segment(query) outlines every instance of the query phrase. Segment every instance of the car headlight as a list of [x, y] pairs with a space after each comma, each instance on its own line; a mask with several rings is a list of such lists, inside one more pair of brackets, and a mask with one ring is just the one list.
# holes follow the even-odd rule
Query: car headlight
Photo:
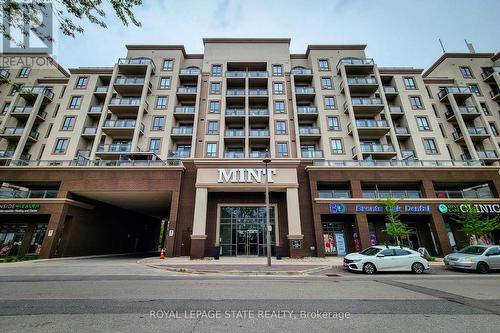
[[473, 263], [474, 261], [474, 257], [469, 257], [460, 259], [459, 258], [459, 262], [466, 263]]

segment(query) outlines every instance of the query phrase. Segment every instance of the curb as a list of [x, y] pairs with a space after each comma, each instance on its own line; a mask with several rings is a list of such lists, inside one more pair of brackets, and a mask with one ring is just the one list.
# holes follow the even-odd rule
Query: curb
[[251, 271], [247, 271], [229, 270], [225, 271], [213, 270], [198, 270], [183, 268], [178, 268], [166, 267], [151, 265], [146, 265], [149, 267], [170, 271], [170, 272], [183, 273], [197, 275], [211, 274], [230, 275], [251, 275], [255, 276], [262, 275], [285, 276], [291, 276], [289, 275], [298, 276], [307, 276], [310, 274], [306, 271], [277, 271], [273, 272]]
[[23, 261], [13, 262], [14, 263], [34, 263], [53, 262], [70, 260], [74, 260], [89, 259], [98, 258], [117, 257], [121, 257], [133, 255], [144, 255], [156, 253], [158, 251], [154, 251], [152, 252], [137, 252], [121, 253], [111, 254], [93, 255], [85, 256], [67, 257], [63, 257], [43, 259], [39, 259]]

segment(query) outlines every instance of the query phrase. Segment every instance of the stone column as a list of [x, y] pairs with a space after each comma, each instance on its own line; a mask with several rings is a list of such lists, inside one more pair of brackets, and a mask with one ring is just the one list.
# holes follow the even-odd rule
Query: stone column
[[435, 209], [433, 209], [432, 214], [432, 220], [431, 227], [437, 242], [438, 251], [440, 256], [443, 256], [451, 253], [451, 246], [448, 238], [448, 234], [445, 225], [442, 215]]
[[[288, 226], [288, 233], [287, 237], [289, 241], [290, 249], [290, 257], [296, 258], [303, 257], [303, 237], [301, 229], [300, 214], [298, 192], [298, 188], [287, 188], [286, 191], [287, 204]], [[300, 245], [300, 247], [294, 247], [293, 244], [294, 242], [296, 246]]]
[[193, 225], [193, 231], [191, 237], [191, 244], [190, 255], [191, 259], [202, 258], [204, 257], [205, 246], [205, 242], [207, 237], [206, 232], [207, 198], [208, 200], [208, 188], [196, 188], [195, 207]]
[[358, 231], [361, 244], [361, 248], [364, 249], [370, 247], [371, 245], [370, 237], [369, 232], [369, 227], [366, 214], [361, 214], [361, 213], [356, 215], [356, 226]]

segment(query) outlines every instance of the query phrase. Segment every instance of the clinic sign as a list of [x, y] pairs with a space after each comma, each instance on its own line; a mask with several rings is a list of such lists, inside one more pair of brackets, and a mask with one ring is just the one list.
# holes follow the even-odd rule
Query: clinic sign
[[38, 204], [25, 203], [21, 203], [19, 204], [0, 204], [0, 213], [34, 213], [38, 211], [42, 205]]
[[438, 209], [442, 214], [459, 213], [463, 213], [467, 212], [474, 211], [481, 213], [492, 214], [500, 214], [500, 204], [439, 204]]
[[[232, 169], [218, 169], [218, 174], [217, 183], [260, 183], [265, 182], [266, 178], [266, 169], [258, 168], [236, 168]], [[274, 182], [273, 176], [277, 174], [276, 169], [268, 169], [267, 180], [270, 184]]]

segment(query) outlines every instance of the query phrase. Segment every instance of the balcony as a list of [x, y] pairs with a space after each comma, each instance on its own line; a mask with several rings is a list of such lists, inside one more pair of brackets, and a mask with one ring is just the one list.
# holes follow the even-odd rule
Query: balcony
[[400, 138], [407, 138], [411, 137], [411, 135], [409, 129], [406, 127], [395, 127], [395, 132], [397, 137]]
[[369, 58], [358, 58], [348, 57], [340, 59], [337, 65], [337, 72], [340, 73], [342, 67], [344, 67], [346, 74], [369, 74], [373, 73], [374, 63], [373, 59]]
[[266, 89], [259, 89], [251, 88], [253, 89], [249, 89], [249, 96], [268, 96], [268, 90]]
[[85, 138], [94, 138], [97, 132], [97, 128], [95, 127], [84, 127], [81, 135]]
[[[375, 156], [382, 159], [392, 158], [396, 155], [396, 151], [394, 145], [390, 144], [361, 144], [359, 148], [362, 155], [365, 156]], [[352, 152], [354, 158], [357, 158], [357, 151], [358, 151], [357, 147], [353, 147]]]
[[[479, 159], [484, 161], [491, 162], [497, 161], [500, 160], [500, 158], [496, 152], [495, 150], [489, 150], [481, 151], [477, 150], [476, 152], [477, 154]], [[469, 153], [465, 153], [461, 155], [462, 160], [472, 160], [472, 158]]]
[[179, 74], [181, 76], [198, 76], [200, 73], [201, 75], [201, 70], [199, 68], [195, 67], [190, 67], [186, 68], [180, 69]]
[[4, 80], [9, 78], [10, 77], [10, 73], [9, 70], [5, 69], [6, 68], [1, 68], [0, 71], [0, 77], [4, 79]]
[[194, 119], [195, 111], [195, 106], [176, 106], [174, 109], [174, 117], [179, 120], [189, 120]]
[[399, 93], [396, 87], [390, 86], [383, 86], [383, 88], [386, 98], [391, 99], [392, 99], [398, 96]]
[[22, 86], [18, 91], [19, 95], [28, 101], [33, 102], [35, 101], [38, 95], [42, 95], [43, 97], [42, 103], [44, 104], [52, 102], [53, 98], [54, 98], [54, 94], [51, 87], [39, 86]]
[[40, 133], [37, 131], [33, 129], [28, 133], [28, 142], [29, 142], [33, 143], [38, 141], [39, 135]]
[[99, 105], [94, 105], [96, 106], [91, 106], [88, 111], [88, 113], [89, 117], [96, 118], [100, 118], [100, 117], [102, 113], [103, 106]]
[[302, 158], [315, 159], [323, 159], [324, 157], [324, 155], [323, 150], [315, 150], [301, 149], [301, 154]]
[[299, 67], [292, 68], [291, 73], [292, 77], [293, 76], [295, 84], [296, 83], [308, 83], [312, 82], [313, 74], [313, 73], [312, 69], [300, 67]]
[[255, 142], [257, 142], [268, 141], [270, 137], [270, 133], [269, 129], [250, 129], [249, 131], [249, 135], [250, 141]]
[[310, 101], [314, 100], [315, 96], [315, 91], [313, 87], [295, 87], [296, 100], [299, 101]]
[[362, 192], [363, 198], [377, 199], [392, 198], [416, 199], [423, 197], [421, 191], [417, 190], [363, 190]]
[[250, 158], [265, 158], [269, 157], [269, 153], [265, 151], [255, 150], [250, 152]]
[[13, 156], [15, 152], [15, 150], [0, 150], [0, 159], [11, 159]]
[[[480, 116], [480, 113], [475, 106], [459, 106], [458, 108], [461, 115], [464, 120], [472, 120]], [[452, 111], [447, 111], [445, 114], [446, 119], [451, 122], [456, 122], [456, 116], [454, 112]]]
[[299, 125], [299, 134], [301, 138], [316, 139], [314, 140], [321, 138], [321, 132], [320, 128], [316, 127], [302, 126]]
[[244, 152], [242, 151], [225, 151], [224, 154], [224, 158], [234, 159], [239, 158], [244, 158], [245, 156]]
[[[145, 77], [117, 77], [114, 83], [114, 90], [118, 93], [123, 95], [126, 94], [141, 94], [145, 83]], [[148, 88], [150, 92], [152, 88], [151, 82], [148, 82]]]
[[245, 89], [227, 89], [226, 94], [228, 96], [245, 96]]
[[492, 99], [493, 100], [499, 102], [500, 100], [500, 89], [497, 87], [495, 87], [495, 88], [491, 90], [489, 94]]
[[351, 194], [349, 190], [318, 190], [318, 196], [319, 198], [332, 199], [344, 199], [351, 198]]
[[403, 150], [402, 148], [401, 153], [403, 160], [409, 160], [407, 161], [415, 160], [416, 158], [416, 154], [414, 150]]
[[97, 148], [97, 153], [127, 153], [132, 151], [132, 144], [130, 143], [116, 143], [112, 144], [99, 144]]
[[252, 78], [267, 78], [269, 76], [267, 71], [248, 71], [247, 73], [247, 77]]
[[[381, 98], [369, 98], [355, 97], [351, 99], [351, 105], [355, 114], [361, 116], [374, 116], [380, 113], [384, 108], [384, 104]], [[345, 102], [344, 107], [344, 111], [348, 111], [348, 102]]]
[[195, 101], [196, 99], [197, 91], [197, 87], [195, 86], [181, 86], [183, 87], [178, 87], [177, 90], [176, 94], [178, 99], [181, 100], [186, 100]]
[[463, 101], [472, 96], [472, 92], [469, 87], [463, 86], [450, 86], [446, 87], [442, 87], [438, 93], [438, 97], [441, 102], [449, 102], [449, 98], [448, 100], [449, 95], [453, 95], [456, 101]]
[[435, 191], [437, 199], [438, 198], [461, 199], [487, 199], [494, 198], [492, 191], [488, 188], [481, 188], [483, 189], [469, 190], [437, 190]]
[[297, 106], [297, 112], [299, 119], [316, 119], [318, 116], [318, 111], [317, 107], [313, 106]]
[[243, 129], [226, 129], [224, 132], [224, 136], [226, 141], [244, 141], [245, 137], [245, 130]]
[[148, 66], [152, 66], [152, 72], [154, 73], [156, 69], [155, 65], [152, 59], [146, 58], [120, 58], [118, 61], [118, 68], [120, 73], [141, 74], [146, 74]]
[[18, 119], [25, 121], [28, 119], [33, 110], [33, 107], [31, 106], [17, 106], [11, 111], [10, 115], [15, 118]]
[[[350, 94], [371, 94], [375, 93], [378, 89], [378, 82], [376, 78], [372, 77], [364, 77], [349, 76], [347, 79], [347, 83], [349, 87]], [[341, 92], [344, 90], [343, 82], [340, 88]]]
[[35, 198], [39, 199], [48, 198], [56, 198], [59, 190], [27, 190], [25, 191], [21, 190], [1, 188], [0, 191], [0, 199], [18, 199], [16, 198], [22, 199]]
[[[360, 137], [380, 137], [384, 135], [389, 132], [390, 128], [388, 122], [385, 120], [357, 119], [356, 124], [357, 130]], [[348, 132], [352, 135], [352, 126], [350, 123], [348, 126]]]
[[4, 139], [12, 141], [16, 141], [20, 139], [24, 131], [24, 128], [18, 127], [6, 127], [2, 130], [0, 130], [0, 138], [4, 138]]
[[192, 137], [193, 133], [193, 127], [183, 126], [179, 126], [181, 127], [172, 127], [171, 132], [171, 137], [176, 137], [181, 138]]
[[168, 155], [170, 157], [185, 158], [189, 158], [191, 155], [191, 150], [169, 150]]
[[229, 108], [225, 110], [225, 117], [226, 123], [244, 123], [245, 115], [245, 109], [243, 108]]
[[404, 116], [404, 112], [402, 108], [399, 106], [390, 106], [389, 109], [390, 114], [392, 119], [398, 119]]
[[312, 69], [306, 68], [300, 68], [296, 67], [291, 70], [291, 74], [295, 76], [305, 75], [310, 76], [314, 75]]
[[[489, 138], [489, 134], [488, 130], [484, 127], [468, 127], [467, 130], [468, 134], [472, 141], [481, 141], [486, 139]], [[462, 132], [460, 131], [456, 131], [453, 133], [453, 137], [456, 142], [465, 142], [464, 137]]]
[[246, 71], [226, 71], [226, 77], [231, 78], [245, 78], [247, 74], [246, 75]]
[[[131, 137], [134, 135], [135, 128], [137, 123], [135, 119], [121, 119], [117, 120], [106, 120], [102, 128], [103, 132], [110, 136]], [[144, 124], [140, 123], [140, 133], [144, 133]]]
[[250, 120], [257, 121], [267, 122], [269, 119], [269, 110], [266, 108], [250, 108], [248, 112], [250, 119]]
[[482, 77], [484, 82], [490, 83], [494, 83], [495, 81], [494, 76], [493, 78], [494, 73], [500, 73], [500, 66], [495, 66], [484, 70], [481, 74], [481, 78]]
[[107, 95], [109, 88], [108, 86], [96, 86], [96, 87], [93, 93], [95, 97], [96, 97], [100, 99], [105, 99]]
[[141, 101], [141, 97], [125, 97], [121, 98], [112, 98], [109, 103], [108, 108], [110, 111], [116, 114], [125, 114], [134, 115], [138, 113], [140, 107]]

